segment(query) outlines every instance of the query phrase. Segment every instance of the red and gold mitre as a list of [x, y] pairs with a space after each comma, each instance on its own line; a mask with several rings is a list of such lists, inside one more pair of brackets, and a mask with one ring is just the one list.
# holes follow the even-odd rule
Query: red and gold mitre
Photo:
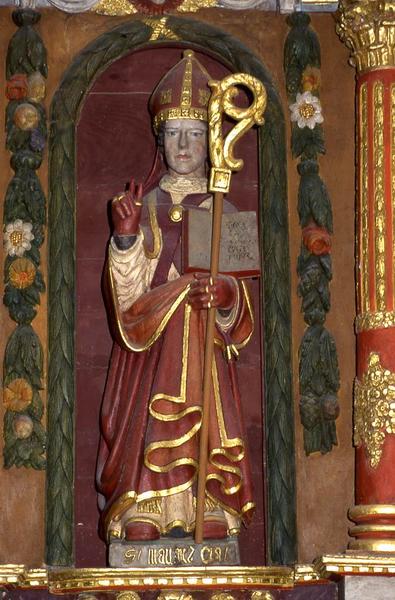
[[208, 84], [210, 77], [206, 70], [196, 58], [192, 50], [185, 50], [182, 59], [164, 75], [152, 93], [149, 104], [149, 108], [153, 118], [153, 126], [155, 133], [158, 133], [160, 123], [170, 119], [196, 119], [207, 122], [208, 116], [207, 108], [210, 95]]

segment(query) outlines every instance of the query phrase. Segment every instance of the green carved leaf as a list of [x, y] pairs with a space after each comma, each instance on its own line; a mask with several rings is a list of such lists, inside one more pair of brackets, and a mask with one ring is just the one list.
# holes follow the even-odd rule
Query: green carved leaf
[[16, 152], [23, 149], [27, 149], [29, 145], [30, 137], [30, 131], [25, 131], [20, 129], [13, 124], [9, 127], [11, 128], [7, 129], [6, 148], [12, 152]]
[[34, 392], [32, 401], [27, 410], [27, 414], [34, 419], [39, 422], [41, 419], [43, 415], [43, 404], [39, 392]]
[[304, 160], [298, 166], [298, 171], [301, 176], [298, 194], [298, 210], [301, 227], [306, 227], [312, 219], [318, 226], [325, 228], [329, 233], [333, 233], [333, 224], [332, 211], [329, 196], [326, 187], [318, 173], [318, 162], [311, 160]]
[[39, 70], [44, 77], [47, 77], [47, 55], [45, 47], [39, 35], [32, 26], [40, 20], [40, 14], [32, 10], [26, 9], [21, 9], [13, 12], [13, 18], [16, 24], [20, 27], [13, 36], [9, 44], [6, 61], [7, 68], [6, 69], [8, 80], [13, 74], [20, 73], [30, 74]]
[[306, 127], [300, 129], [296, 123], [292, 123], [291, 146], [292, 154], [295, 158], [300, 156], [307, 159], [316, 159], [318, 154], [325, 154], [325, 148], [322, 125], [316, 125], [314, 129], [310, 129]]
[[312, 261], [307, 269], [303, 272], [298, 285], [298, 293], [302, 298], [302, 310], [306, 322], [310, 325], [320, 325], [324, 323], [326, 318], [326, 314], [330, 308], [330, 295], [328, 282], [326, 278], [323, 274], [318, 261]]
[[[22, 164], [18, 164], [14, 178], [11, 180], [8, 186], [5, 199], [4, 216], [6, 223], [20, 219], [25, 222], [30, 222], [34, 224], [34, 228], [32, 232], [35, 236], [34, 242], [42, 243], [43, 236], [42, 231], [42, 227], [45, 223], [46, 219], [45, 198], [40, 182], [35, 172], [30, 170], [28, 166], [28, 162], [32, 155], [32, 152], [25, 152], [13, 157], [15, 162], [19, 160]], [[37, 233], [40, 237], [36, 239]]]
[[16, 322], [20, 324], [28, 324], [36, 317], [36, 311], [31, 304], [26, 302], [21, 290], [17, 289], [10, 285], [8, 285], [5, 289], [3, 300], [9, 311], [10, 317]]
[[321, 64], [319, 41], [317, 35], [309, 25], [311, 20], [309, 16], [305, 13], [293, 13], [287, 17], [287, 22], [291, 28], [286, 40], [284, 50], [284, 69], [286, 77], [286, 82], [287, 92], [291, 100], [294, 101], [297, 92], [300, 91], [301, 77], [303, 72], [307, 66], [311, 66], [319, 68]]

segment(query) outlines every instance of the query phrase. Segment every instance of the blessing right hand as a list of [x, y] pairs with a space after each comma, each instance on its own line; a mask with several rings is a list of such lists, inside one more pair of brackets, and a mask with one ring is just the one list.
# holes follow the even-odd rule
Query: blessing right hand
[[143, 186], [141, 183], [136, 184], [132, 178], [129, 191], [119, 194], [113, 198], [111, 208], [112, 219], [114, 228], [114, 234], [119, 236], [128, 235], [135, 235], [137, 234], [141, 217], [143, 190]]

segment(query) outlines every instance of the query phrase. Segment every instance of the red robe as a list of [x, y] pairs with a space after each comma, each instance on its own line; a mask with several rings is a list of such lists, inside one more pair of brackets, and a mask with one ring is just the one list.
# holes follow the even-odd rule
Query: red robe
[[[172, 495], [191, 487], [195, 491], [199, 453], [199, 431], [201, 420], [202, 382], [206, 311], [194, 311], [187, 303], [187, 294], [194, 275], [186, 274], [173, 281], [166, 280], [172, 262], [180, 272], [179, 260], [181, 224], [169, 221], [168, 210], [172, 203], [169, 193], [157, 190], [157, 218], [162, 234], [163, 246], [149, 291], [141, 296], [123, 313], [120, 309], [110, 268], [108, 268], [105, 284], [108, 308], [115, 339], [101, 413], [101, 438], [97, 469], [97, 484], [101, 505], [101, 532], [106, 537], [112, 520], [121, 518], [123, 513], [136, 502]], [[239, 281], [239, 309], [231, 329], [224, 332], [217, 326], [215, 344], [215, 357], [212, 368], [212, 390], [210, 402], [209, 453], [206, 488], [208, 497], [231, 514], [239, 516], [246, 524], [251, 518], [254, 507], [250, 471], [235, 362], [229, 349], [237, 350], [248, 342], [253, 329], [253, 315], [247, 288]], [[183, 199], [183, 206], [198, 206], [208, 195], [192, 194]]]

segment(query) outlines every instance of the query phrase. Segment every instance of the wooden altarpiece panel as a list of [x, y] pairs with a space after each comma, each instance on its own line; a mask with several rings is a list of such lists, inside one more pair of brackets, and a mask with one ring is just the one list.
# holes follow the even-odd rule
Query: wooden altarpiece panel
[[[264, 519], [267, 541], [261, 539], [261, 564], [266, 561], [270, 564], [291, 564], [296, 558], [295, 486], [293, 412], [291, 377], [290, 293], [284, 120], [278, 97], [265, 67], [250, 51], [232, 37], [217, 29], [192, 20], [168, 17], [161, 37], [156, 32], [154, 22], [130, 21], [101, 36], [80, 53], [67, 71], [52, 103], [50, 146], [49, 251], [49, 332], [47, 538], [47, 563], [53, 565], [99, 566], [104, 559], [104, 549], [95, 533], [97, 518], [93, 485], [99, 426], [98, 416], [111, 344], [100, 294], [100, 279], [108, 230], [106, 203], [131, 178], [144, 179], [154, 146], [146, 107], [149, 91], [163, 73], [179, 59], [182, 48], [192, 47], [215, 79], [236, 71], [248, 72], [262, 81], [269, 94], [264, 126], [258, 132], [258, 154], [247, 160], [243, 178], [236, 179], [231, 194], [242, 199], [239, 208], [258, 210], [260, 223], [262, 269], [261, 290], [257, 281], [253, 283], [261, 325], [255, 340], [255, 350], [264, 349], [257, 389], [263, 390], [264, 398], [260, 411], [264, 416], [259, 438], [265, 447], [257, 459], [261, 488], [259, 506], [262, 539]], [[248, 156], [248, 144], [257, 147], [256, 134], [252, 132], [244, 147]], [[98, 556], [96, 565], [82, 550], [83, 544], [91, 546], [91, 556]], [[259, 190], [259, 201], [252, 202], [253, 189]], [[248, 365], [245, 365], [245, 378], [248, 386]], [[147, 158], [137, 163], [135, 159], [141, 155]]]

